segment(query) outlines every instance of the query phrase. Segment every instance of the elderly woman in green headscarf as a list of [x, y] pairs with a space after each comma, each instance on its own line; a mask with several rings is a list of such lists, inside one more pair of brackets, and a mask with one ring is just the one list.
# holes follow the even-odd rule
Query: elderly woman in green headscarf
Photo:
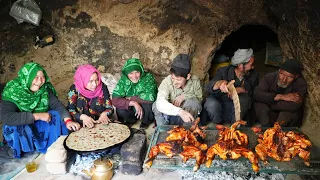
[[23, 155], [23, 152], [31, 152], [35, 150], [42, 153], [45, 153], [47, 149], [59, 136], [68, 134], [68, 130], [78, 130], [81, 126], [76, 122], [72, 121], [69, 113], [61, 102], [57, 98], [55, 89], [50, 82], [46, 72], [39, 64], [31, 62], [24, 65], [18, 72], [18, 77], [8, 82], [3, 91], [2, 98], [0, 118], [4, 125], [2, 129], [4, 137], [13, 151], [14, 157], [19, 158]]
[[142, 121], [139, 128], [146, 129], [154, 120], [154, 115], [152, 111], [152, 104], [156, 99], [157, 90], [157, 86], [154, 78], [152, 74], [145, 72], [144, 68], [142, 64], [139, 59], [134, 58], [127, 60], [122, 69], [121, 77], [115, 88], [113, 92], [112, 99], [113, 104], [116, 108], [116, 110], [119, 120], [127, 124], [132, 124], [141, 119]]

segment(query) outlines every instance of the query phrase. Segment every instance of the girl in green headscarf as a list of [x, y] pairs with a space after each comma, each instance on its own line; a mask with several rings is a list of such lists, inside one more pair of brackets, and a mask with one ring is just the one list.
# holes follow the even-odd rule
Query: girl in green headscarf
[[4, 125], [2, 129], [4, 137], [14, 152], [14, 157], [20, 158], [23, 152], [31, 152], [36, 149], [39, 152], [45, 153], [47, 149], [59, 136], [68, 134], [68, 130], [78, 130], [81, 126], [77, 123], [72, 121], [68, 112], [62, 103], [57, 99], [55, 90], [50, 82], [46, 72], [39, 64], [31, 62], [26, 64], [19, 70], [17, 78], [9, 81], [3, 91], [0, 117]]
[[152, 103], [156, 100], [157, 90], [157, 86], [154, 78], [152, 74], [145, 72], [142, 64], [139, 59], [134, 58], [127, 60], [122, 69], [121, 77], [118, 83], [113, 92], [112, 99], [113, 104], [117, 108], [116, 111], [120, 121], [131, 124], [136, 122], [137, 120], [141, 119], [142, 121], [140, 128], [147, 128], [151, 122], [152, 123], [154, 119], [154, 115], [152, 111]]

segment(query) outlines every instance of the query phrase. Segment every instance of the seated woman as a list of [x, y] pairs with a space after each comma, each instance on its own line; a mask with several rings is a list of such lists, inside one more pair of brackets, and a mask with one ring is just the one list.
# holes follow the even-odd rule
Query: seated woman
[[3, 122], [3, 135], [9, 146], [13, 149], [14, 157], [20, 158], [23, 152], [31, 152], [35, 150], [42, 153], [46, 153], [47, 149], [59, 136], [68, 134], [68, 129], [76, 131], [81, 127], [77, 122], [72, 122], [70, 115], [62, 103], [57, 98], [55, 89], [49, 81], [46, 71], [39, 64], [31, 62], [26, 64], [19, 70], [17, 78], [7, 83], [2, 95], [1, 119]]
[[91, 128], [94, 127], [94, 123], [101, 123], [106, 124], [110, 122], [109, 118], [113, 113], [113, 109], [111, 101], [109, 92], [106, 86], [102, 83], [101, 78], [100, 72], [96, 68], [89, 64], [85, 64], [78, 67], [75, 73], [74, 78], [74, 84], [70, 88], [68, 95], [68, 109], [70, 113], [76, 121], [80, 122], [85, 127]]
[[152, 104], [156, 99], [157, 90], [157, 86], [154, 78], [152, 74], [145, 72], [142, 64], [139, 59], [132, 58], [126, 61], [122, 69], [121, 77], [114, 90], [112, 96], [114, 105], [117, 109], [116, 110], [119, 120], [125, 123], [129, 124], [133, 124], [139, 119], [143, 120], [139, 128], [146, 129], [154, 120], [154, 115], [152, 111]]

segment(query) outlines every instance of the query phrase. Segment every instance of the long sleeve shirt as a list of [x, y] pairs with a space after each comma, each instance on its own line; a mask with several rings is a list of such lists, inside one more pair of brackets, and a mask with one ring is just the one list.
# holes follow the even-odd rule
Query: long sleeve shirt
[[[0, 110], [0, 120], [5, 124], [11, 126], [16, 126], [20, 125], [33, 124], [35, 121], [33, 114], [33, 112], [21, 112], [17, 105], [9, 101], [2, 100]], [[62, 122], [64, 118], [71, 118], [70, 114], [69, 113], [66, 108], [50, 90], [49, 93], [49, 110], [54, 110], [58, 111], [61, 117]]]
[[255, 88], [259, 83], [259, 78], [258, 74], [255, 70], [251, 70], [249, 76], [245, 76], [242, 83], [237, 79], [235, 72], [235, 66], [231, 65], [228, 66], [222, 67], [218, 69], [214, 77], [213, 78], [206, 87], [206, 90], [210, 95], [215, 97], [220, 96], [227, 96], [226, 94], [220, 91], [220, 89], [214, 90], [213, 91], [213, 87], [217, 81], [222, 80], [230, 81], [232, 80], [236, 80], [235, 84], [235, 87], [239, 87], [242, 86], [248, 93], [251, 97], [253, 94], [253, 92]]
[[259, 86], [255, 89], [254, 94], [254, 98], [256, 102], [264, 103], [270, 105], [270, 106], [272, 110], [283, 111], [288, 111], [293, 112], [297, 111], [302, 107], [303, 103], [299, 103], [284, 101], [275, 101], [274, 99], [277, 94], [279, 94], [298, 93], [305, 101], [305, 97], [307, 92], [307, 84], [305, 80], [302, 76], [300, 76], [294, 81], [293, 81], [291, 85], [286, 88], [280, 88], [277, 86], [278, 76], [278, 71], [275, 72], [266, 74], [262, 79], [259, 84]]
[[75, 85], [70, 86], [70, 90], [68, 93], [68, 109], [70, 113], [75, 120], [79, 122], [81, 122], [80, 118], [81, 114], [85, 114], [91, 117], [95, 120], [99, 119], [101, 113], [106, 112], [108, 117], [112, 115], [113, 111], [113, 108], [109, 92], [106, 86], [103, 84], [102, 88], [103, 92], [103, 97], [98, 97], [90, 99], [84, 96], [76, 89]]
[[202, 96], [202, 90], [199, 78], [197, 76], [193, 75], [191, 77], [186, 83], [185, 87], [182, 89], [180, 88], [178, 89], [173, 86], [173, 81], [172, 83], [171, 75], [169, 75], [162, 81], [158, 89], [156, 104], [157, 109], [162, 113], [169, 115], [176, 116], [178, 115], [179, 110], [181, 110], [181, 108], [173, 105], [172, 103], [176, 97], [177, 97], [182, 94], [184, 95], [185, 99], [186, 100], [192, 98], [197, 98], [198, 101], [201, 102], [203, 97]]

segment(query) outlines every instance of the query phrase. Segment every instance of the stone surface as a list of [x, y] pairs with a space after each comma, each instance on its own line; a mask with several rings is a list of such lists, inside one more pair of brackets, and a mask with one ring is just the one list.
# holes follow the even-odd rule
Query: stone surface
[[146, 152], [147, 149], [146, 144], [146, 135], [142, 134], [134, 134], [132, 138], [127, 143], [123, 144], [120, 152], [121, 154], [122, 159], [126, 161], [137, 162], [143, 162]]
[[127, 161], [123, 161], [122, 164], [121, 163], [119, 170], [120, 168], [121, 173], [128, 175], [139, 175], [142, 171], [142, 162], [137, 162]]

